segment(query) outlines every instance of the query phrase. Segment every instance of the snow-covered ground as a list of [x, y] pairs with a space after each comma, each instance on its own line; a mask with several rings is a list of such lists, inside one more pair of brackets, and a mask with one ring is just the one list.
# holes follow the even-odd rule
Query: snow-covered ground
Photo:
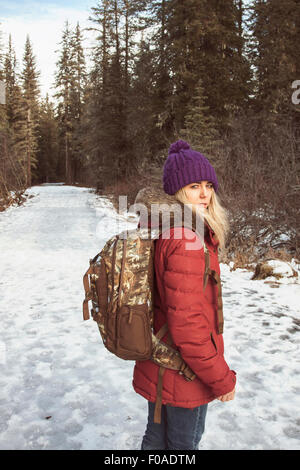
[[[11, 207], [0, 215], [0, 449], [81, 449], [132, 450], [139, 449], [146, 422], [147, 402], [135, 393], [131, 386], [133, 363], [120, 360], [106, 351], [101, 342], [97, 326], [93, 321], [82, 322], [83, 278], [89, 259], [99, 251], [110, 236], [125, 227], [118, 224], [110, 204], [106, 199], [98, 197], [86, 188], [57, 185], [45, 185], [32, 188], [26, 192], [34, 196], [21, 207]], [[225, 322], [224, 338], [227, 363], [238, 373], [236, 400], [225, 403], [214, 401], [209, 406], [205, 432], [199, 449], [300, 449], [300, 372], [299, 355], [300, 333], [300, 284], [295, 278], [283, 279], [278, 288], [261, 280], [251, 281], [251, 273], [240, 270], [231, 272], [229, 266], [221, 265]]]

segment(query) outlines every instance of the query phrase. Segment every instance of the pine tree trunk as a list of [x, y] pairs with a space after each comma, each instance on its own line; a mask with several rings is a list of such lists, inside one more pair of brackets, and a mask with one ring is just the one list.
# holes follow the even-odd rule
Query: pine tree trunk
[[31, 125], [31, 112], [30, 108], [28, 108], [27, 115], [27, 143], [26, 148], [27, 146], [26, 155], [27, 163], [26, 182], [26, 186], [29, 187], [31, 186], [31, 141], [30, 137]]
[[108, 15], [107, 11], [108, 7], [107, 2], [104, 2], [104, 7], [102, 25], [102, 56], [102, 73], [103, 93], [104, 93], [106, 89], [107, 81], [107, 67], [108, 61], [107, 40], [107, 15]]
[[128, 70], [129, 58], [129, 9], [128, 0], [124, 0], [125, 8], [125, 96], [127, 97], [129, 82]]
[[118, 5], [118, 1], [116, 0], [114, 2], [114, 14], [115, 26], [115, 37], [116, 51], [116, 55], [118, 63], [119, 65], [120, 61], [120, 48], [119, 29], [119, 24]]
[[240, 41], [238, 47], [238, 51], [240, 58], [242, 55], [242, 44], [243, 26], [243, 2], [242, 0], [238, 0], [237, 3], [237, 13], [238, 19], [237, 17], [238, 25], [238, 32]]
[[7, 176], [6, 168], [7, 164], [7, 137], [4, 131], [3, 136], [3, 150], [2, 167], [2, 175], [4, 182], [6, 182]]
[[69, 153], [68, 136], [66, 132], [65, 139], [65, 174], [66, 184], [70, 184], [70, 170]]

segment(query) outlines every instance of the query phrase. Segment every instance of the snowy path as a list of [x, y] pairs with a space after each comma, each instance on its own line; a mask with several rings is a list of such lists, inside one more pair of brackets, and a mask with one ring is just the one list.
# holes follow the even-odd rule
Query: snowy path
[[[109, 205], [85, 188], [52, 185], [32, 188], [27, 192], [35, 196], [22, 207], [10, 209], [0, 215], [0, 319], [0, 449], [138, 449], [146, 421], [146, 401], [134, 393], [131, 384], [133, 363], [118, 360], [104, 349], [94, 322], [83, 322], [81, 308], [83, 297], [82, 277], [87, 267], [89, 258], [96, 254], [116, 228]], [[299, 355], [300, 333], [300, 284], [282, 284], [277, 290], [262, 281], [251, 281], [249, 273], [240, 271], [232, 272], [222, 264], [225, 324], [224, 340], [227, 360], [238, 376], [236, 400], [228, 403], [214, 402], [209, 405], [206, 429], [200, 449], [300, 449], [300, 374]]]

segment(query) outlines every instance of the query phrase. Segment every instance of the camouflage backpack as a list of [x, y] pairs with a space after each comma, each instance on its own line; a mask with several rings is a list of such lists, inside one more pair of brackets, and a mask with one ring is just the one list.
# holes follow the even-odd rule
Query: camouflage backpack
[[[122, 359], [143, 361], [150, 359], [160, 366], [155, 413], [155, 422], [160, 422], [160, 413], [162, 401], [162, 381], [165, 368], [176, 370], [188, 381], [194, 380], [195, 374], [184, 361], [177, 350], [172, 347], [169, 335], [166, 343], [161, 340], [169, 333], [166, 323], [156, 334], [153, 330], [154, 260], [155, 239], [150, 229], [135, 229], [126, 231], [114, 236], [107, 241], [100, 253], [90, 260], [90, 265], [83, 278], [85, 293], [85, 298], [83, 302], [83, 319], [87, 321], [90, 317], [88, 302], [92, 302], [91, 316], [97, 322], [104, 346], [112, 353]], [[210, 274], [208, 250], [206, 250], [206, 275]], [[159, 226], [156, 239], [161, 231], [161, 226]]]

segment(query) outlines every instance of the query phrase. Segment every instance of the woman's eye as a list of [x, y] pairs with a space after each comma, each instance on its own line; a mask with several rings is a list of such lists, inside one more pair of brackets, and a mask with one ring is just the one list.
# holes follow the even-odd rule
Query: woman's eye
[[[206, 186], [207, 188], [212, 189], [213, 187], [212, 183], [208, 183]], [[200, 187], [199, 186], [197, 183], [196, 185], [192, 185], [191, 187], [192, 189], [196, 189]]]

